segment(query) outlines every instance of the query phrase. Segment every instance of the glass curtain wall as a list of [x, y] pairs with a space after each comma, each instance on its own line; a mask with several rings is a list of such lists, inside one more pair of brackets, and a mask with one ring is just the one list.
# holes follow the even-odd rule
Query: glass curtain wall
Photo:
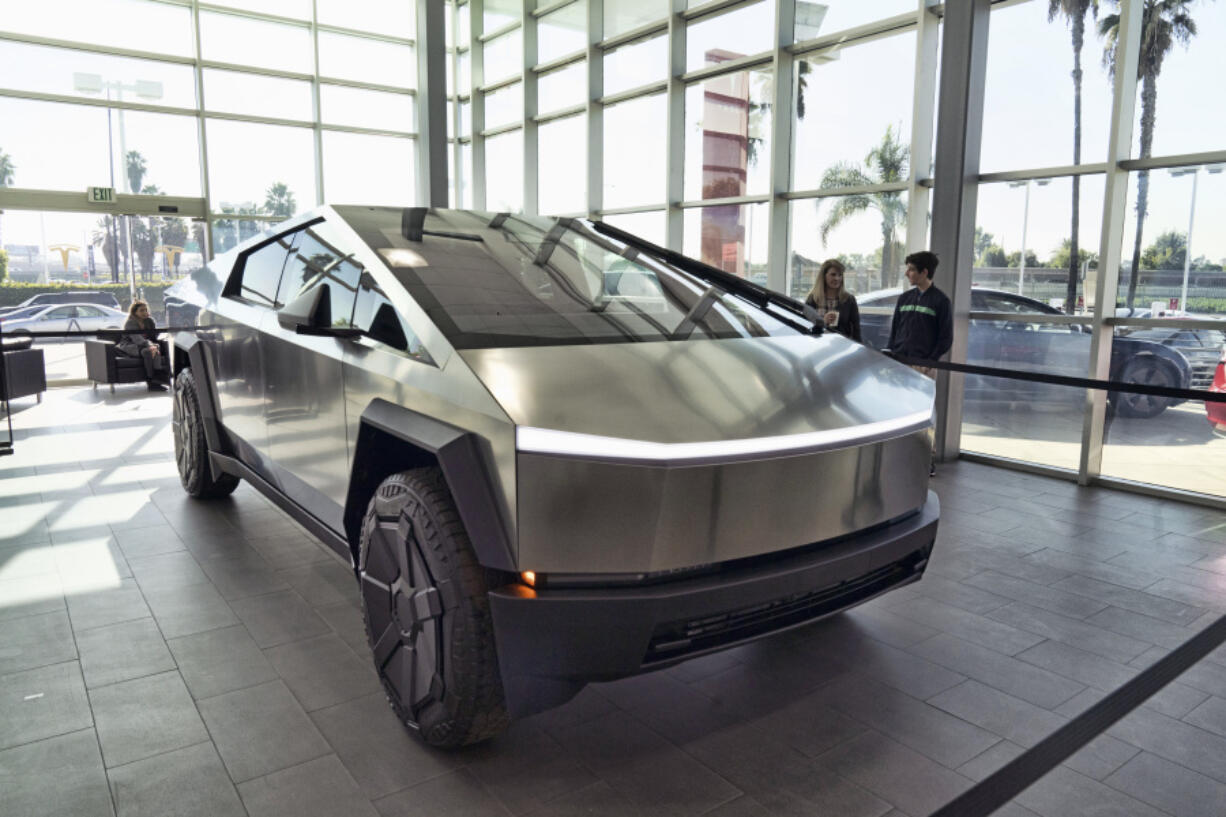
[[[801, 296], [812, 286], [815, 269], [825, 257], [843, 257], [859, 292], [898, 284], [904, 247], [923, 244], [926, 235], [908, 236], [907, 204], [916, 193], [926, 213], [929, 161], [911, 171], [912, 123], [918, 109], [931, 121], [934, 99], [915, 100], [918, 28], [939, 23], [931, 4], [908, 0], [875, 3], [756, 0], [677, 3], [673, 0], [617, 0], [558, 2], [468, 0], [449, 4], [449, 84], [452, 201], [462, 206], [602, 218], [746, 278]], [[926, 55], [920, 71], [936, 75], [936, 48]], [[523, 158], [523, 175], [508, 164], [517, 151]], [[921, 149], [929, 154], [931, 133], [926, 134]]]
[[[449, 0], [446, 8], [450, 199], [458, 206], [598, 217], [794, 296], [807, 294], [823, 258], [840, 257], [866, 317], [884, 326], [901, 284], [902, 257], [927, 243], [941, 5], [919, 0], [809, 2], [805, 0]], [[1204, 78], [1221, 75], [1226, 58], [1214, 45], [1226, 32], [1226, 4], [1195, 0], [1170, 5], [1147, 0], [1106, 0], [1083, 21], [1080, 55], [1074, 53], [1074, 20], [1039, 0], [995, 4], [989, 40], [969, 322], [964, 327], [972, 363], [1202, 388], [1220, 376], [1226, 294], [1226, 246], [1213, 226], [1226, 202], [1226, 108], [1206, 103]], [[162, 193], [204, 202], [216, 251], [316, 201], [415, 201], [415, 24], [411, 3], [278, 0], [247, 2], [176, 0], [79, 0], [70, 7], [14, 6], [0, 24], [0, 185], [68, 192], [112, 179], [119, 192]], [[1103, 477], [1226, 498], [1226, 413], [1201, 403], [1111, 395], [1103, 420], [1084, 391], [1034, 392], [1007, 382], [967, 382], [960, 442], [965, 452], [1061, 469], [1085, 482]], [[1140, 71], [1120, 79], [1132, 104], [1131, 127], [1112, 129], [1117, 47], [1138, 51]], [[1113, 36], [1121, 5], [1172, 34], [1126, 43]], [[1111, 363], [1098, 363], [1092, 351], [1108, 337]], [[1103, 208], [1119, 178], [1128, 194]], [[41, 269], [28, 250], [42, 239], [21, 238], [26, 260]]]
[[[598, 217], [799, 298], [809, 292], [822, 259], [840, 257], [869, 322], [884, 330], [902, 282], [903, 256], [927, 244], [940, 30], [939, 4], [908, 0], [878, 2], [613, 0], [565, 2], [470, 0], [452, 6], [451, 59], [453, 201], [461, 205]], [[1217, 374], [1226, 255], [1211, 227], [1226, 199], [1223, 107], [1205, 103], [1202, 78], [1221, 75], [1226, 59], [1211, 43], [1226, 32], [1226, 5], [1198, 0], [1176, 4], [1195, 21], [1195, 31], [1175, 31], [1162, 54], [1143, 54], [1139, 76], [1122, 78], [1136, 100], [1129, 159], [1111, 165], [1115, 26], [1121, 2], [1107, 0], [1083, 22], [1078, 86], [1074, 85], [1073, 20], [1039, 0], [995, 4], [989, 39], [970, 319], [964, 327], [972, 362], [1051, 373], [1203, 387]], [[1060, 469], [1083, 480], [1113, 478], [1225, 497], [1225, 424], [1202, 404], [1110, 395], [1105, 420], [1091, 431], [1085, 390], [1023, 388], [1015, 382], [981, 378], [967, 383], [961, 438], [965, 452]], [[1110, 175], [1128, 173], [1128, 201], [1104, 212]], [[1096, 371], [1091, 345], [1101, 330], [1113, 336], [1110, 369]], [[1120, 268], [1099, 271], [1104, 242], [1119, 243]], [[1153, 0], [1122, 0], [1135, 15], [1143, 14]], [[1178, 14], [1167, 23], [1187, 27]]]
[[111, 186], [120, 194], [164, 195], [202, 200], [214, 252], [220, 252], [269, 224], [321, 203], [416, 203], [415, 5], [385, 0], [212, 0], [64, 0], [52, 4], [6, 4], [0, 27], [0, 187], [80, 193], [88, 186]]
[[[968, 362], [1059, 374], [1200, 389], [1211, 387], [1226, 349], [1226, 238], [1212, 227], [1226, 212], [1226, 111], [1206, 102], [1203, 79], [1226, 70], [1226, 59], [1216, 45], [1226, 33], [1226, 8], [1212, 2], [1156, 3], [1151, 0], [1124, 0], [1143, 23], [1139, 44], [1117, 39], [1122, 4], [1112, 0], [1079, 21], [1064, 11], [1049, 16], [1049, 3], [1034, 1], [999, 6], [991, 12], [975, 243]], [[1089, 412], [1085, 390], [1047, 387], [1041, 390], [968, 377], [961, 435], [962, 450], [1065, 469], [1087, 480], [1097, 477], [1226, 498], [1226, 411], [1204, 402], [1110, 393], [1102, 421]], [[1135, 99], [1132, 123], [1112, 134], [1114, 66], [1123, 62], [1123, 48], [1137, 49], [1138, 74], [1122, 77], [1125, 94]], [[1109, 175], [1122, 173], [1128, 192], [1121, 211], [1103, 211]], [[1110, 361], [1104, 369], [1091, 363], [1092, 340], [1101, 332], [1112, 342]], [[1118, 254], [1118, 265], [1100, 269], [1102, 253]], [[1081, 30], [1080, 54], [1075, 53], [1074, 29]]]

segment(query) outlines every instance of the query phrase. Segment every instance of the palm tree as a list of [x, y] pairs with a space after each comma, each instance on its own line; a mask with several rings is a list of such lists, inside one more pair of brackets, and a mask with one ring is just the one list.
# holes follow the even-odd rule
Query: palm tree
[[103, 216], [97, 223], [96, 227], [91, 234], [91, 243], [100, 248], [112, 272], [112, 283], [118, 283], [119, 251], [116, 233], [113, 228], [112, 216]]
[[[906, 180], [909, 172], [909, 147], [898, 140], [892, 126], [888, 126], [881, 142], [871, 150], [865, 158], [863, 168], [851, 162], [840, 162], [828, 168], [823, 174], [820, 184], [822, 188], [854, 187], [875, 185]], [[820, 227], [822, 242], [826, 242], [829, 233], [850, 217], [869, 209], [876, 209], [882, 217], [882, 285], [886, 287], [888, 271], [894, 269], [896, 262], [895, 229], [906, 217], [906, 204], [900, 191], [861, 193], [834, 198], [834, 204]], [[816, 199], [815, 203], [820, 213], [823, 199]]]
[[[16, 168], [12, 161], [11, 157], [4, 151], [0, 149], [0, 187], [7, 187], [12, 185]], [[0, 237], [0, 250], [3, 249], [2, 237]], [[0, 211], [0, 219], [3, 215], [3, 211]]]
[[[136, 194], [143, 192], [143, 179], [148, 169], [146, 160], [139, 151], [131, 150], [124, 155], [125, 174], [129, 185], [129, 192]], [[139, 222], [134, 216], [126, 216], [119, 217], [119, 248], [129, 246], [129, 232], [131, 232], [133, 242], [138, 240], [139, 227], [135, 227], [131, 223], [134, 219]], [[118, 282], [118, 269], [113, 266], [113, 281]], [[130, 274], [135, 277], [137, 270], [131, 269]], [[120, 260], [125, 262], [129, 260], [125, 258]], [[121, 251], [116, 247], [116, 252]]]
[[[1098, 0], [1049, 0], [1048, 15], [1049, 23], [1058, 16], [1066, 17], [1070, 23], [1073, 51], [1073, 68], [1072, 75], [1074, 90], [1073, 165], [1079, 164], [1081, 155], [1081, 90], [1082, 80], [1081, 53], [1084, 42], [1086, 12], [1092, 12], [1097, 19], [1098, 9]], [[1065, 303], [1065, 309], [1070, 315], [1076, 311], [1079, 249], [1079, 218], [1080, 176], [1074, 175], [1071, 180], [1072, 190], [1070, 256]]]
[[805, 99], [805, 95], [807, 88], [807, 76], [812, 72], [812, 66], [810, 62], [803, 59], [799, 61], [797, 70], [798, 78], [796, 105], [797, 119], [804, 119], [806, 114]]
[[145, 159], [139, 151], [127, 151], [125, 158], [125, 168], [130, 187], [130, 193], [137, 194], [142, 192], [143, 178], [147, 171], [147, 164]]
[[[1186, 46], [1197, 32], [1197, 27], [1188, 10], [1191, 0], [1143, 0], [1140, 45], [1137, 66], [1137, 78], [1141, 84], [1141, 129], [1139, 158], [1148, 158], [1151, 154], [1155, 122], [1157, 92], [1156, 83], [1164, 60], [1177, 41]], [[1137, 174], [1136, 228], [1127, 299], [1127, 306], [1133, 307], [1138, 281], [1143, 235], [1143, 229], [1148, 197], [1148, 170], [1139, 170]], [[1103, 61], [1113, 78], [1115, 73], [1120, 17], [1118, 11], [1104, 17], [1099, 24], [1099, 33], [1105, 37]], [[1118, 9], [1122, 0], [1110, 0]]]
[[290, 218], [296, 210], [296, 203], [294, 195], [285, 183], [275, 182], [266, 192], [266, 198], [264, 204], [264, 209], [271, 214], [283, 218]]

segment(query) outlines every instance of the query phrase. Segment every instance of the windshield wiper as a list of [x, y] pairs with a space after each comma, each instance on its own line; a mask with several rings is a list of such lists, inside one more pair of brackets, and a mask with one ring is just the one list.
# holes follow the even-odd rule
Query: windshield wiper
[[[786, 296], [715, 267], [654, 244], [601, 221], [593, 221], [593, 227], [600, 233], [687, 272], [749, 302], [766, 311], [777, 319], [802, 332], [820, 335], [823, 331], [820, 323], [810, 323], [802, 304]], [[769, 310], [770, 305], [789, 314], [781, 315]]]

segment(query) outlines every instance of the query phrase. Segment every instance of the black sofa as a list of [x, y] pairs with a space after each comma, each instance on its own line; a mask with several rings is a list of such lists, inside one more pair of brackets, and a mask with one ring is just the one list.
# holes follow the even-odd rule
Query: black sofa
[[[112, 393], [116, 384], [135, 383], [145, 383], [146, 377], [142, 359], [123, 354], [112, 340], [88, 339], [84, 342], [86, 359], [87, 377], [94, 382], [94, 389], [100, 383], [109, 385]], [[158, 342], [164, 360], [167, 360], [168, 348], [165, 339]]]
[[0, 344], [4, 362], [3, 371], [3, 378], [0, 382], [0, 399], [9, 400], [36, 394], [38, 402], [41, 402], [41, 395], [46, 389], [46, 382], [44, 354], [42, 349], [32, 348], [33, 338], [5, 338]]

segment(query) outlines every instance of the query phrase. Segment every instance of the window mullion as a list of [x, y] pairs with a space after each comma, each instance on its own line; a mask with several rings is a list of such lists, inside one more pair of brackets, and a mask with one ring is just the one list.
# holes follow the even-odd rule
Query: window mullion
[[669, 65], [667, 97], [666, 153], [666, 246], [671, 250], [682, 251], [684, 216], [680, 203], [684, 195], [685, 104], [685, 86], [682, 78], [686, 69], [686, 21], [683, 15], [686, 9], [686, 0], [670, 0], [671, 8], [668, 24]]
[[[1126, 0], [1121, 3], [1115, 67], [1111, 125], [1109, 135], [1098, 270], [1091, 334], [1089, 378], [1109, 380], [1114, 328], [1103, 319], [1113, 318], [1117, 298], [1128, 190], [1129, 172], [1118, 164], [1130, 157], [1136, 94], [1136, 75], [1142, 23], [1140, 2]], [[1077, 482], [1086, 486], [1101, 474], [1106, 412], [1106, 392], [1087, 389]]]

